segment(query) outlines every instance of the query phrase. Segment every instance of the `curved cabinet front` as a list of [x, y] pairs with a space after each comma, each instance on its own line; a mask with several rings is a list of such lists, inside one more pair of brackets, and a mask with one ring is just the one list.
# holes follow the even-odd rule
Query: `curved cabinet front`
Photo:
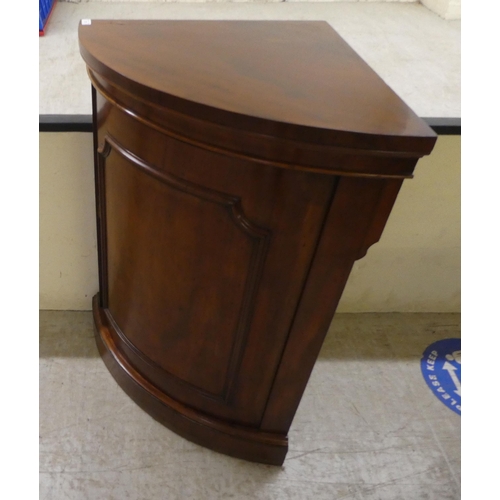
[[100, 290], [93, 303], [97, 342], [103, 359], [120, 385], [148, 413], [188, 439], [226, 454], [264, 463], [282, 464], [287, 451], [287, 433], [352, 266], [380, 236], [403, 179], [411, 174], [420, 152], [360, 151], [353, 147], [329, 146], [291, 140], [283, 136], [259, 135], [243, 126], [235, 127], [189, 113], [162, 104], [146, 90], [135, 95], [120, 76], [113, 79], [86, 44], [86, 35], [80, 32], [81, 44], [93, 85], [96, 186]]

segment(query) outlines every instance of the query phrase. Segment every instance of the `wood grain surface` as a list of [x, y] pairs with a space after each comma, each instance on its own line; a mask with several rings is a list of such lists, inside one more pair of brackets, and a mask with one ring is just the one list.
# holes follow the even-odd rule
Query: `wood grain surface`
[[431, 151], [434, 133], [383, 81], [325, 21], [113, 21], [93, 20], [91, 25], [80, 25], [79, 32], [81, 52], [89, 67], [105, 78], [137, 97], [201, 119], [262, 134], [329, 145], [334, 138], [336, 144], [349, 146], [358, 139], [357, 148], [369, 147], [426, 154]]
[[430, 152], [437, 136], [412, 112], [325, 22], [141, 21], [94, 21], [79, 28], [80, 46], [93, 86], [96, 192], [100, 290], [93, 303], [97, 343], [108, 368], [125, 391], [152, 416], [190, 440], [229, 455], [270, 464], [282, 464], [288, 449], [287, 434], [353, 264], [380, 238], [404, 178], [411, 177], [419, 157]]

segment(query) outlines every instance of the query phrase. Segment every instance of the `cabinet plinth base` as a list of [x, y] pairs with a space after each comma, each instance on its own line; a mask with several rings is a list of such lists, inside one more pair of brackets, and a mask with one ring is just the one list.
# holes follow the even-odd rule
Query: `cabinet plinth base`
[[106, 366], [118, 384], [141, 408], [158, 421], [179, 435], [195, 443], [224, 454], [250, 461], [274, 465], [283, 464], [288, 448], [288, 437], [235, 425], [202, 413], [173, 399], [146, 380], [128, 361], [117, 348], [111, 333], [114, 328], [107, 318], [105, 310], [99, 306], [99, 294], [93, 298], [93, 310], [95, 337], [100, 354]]

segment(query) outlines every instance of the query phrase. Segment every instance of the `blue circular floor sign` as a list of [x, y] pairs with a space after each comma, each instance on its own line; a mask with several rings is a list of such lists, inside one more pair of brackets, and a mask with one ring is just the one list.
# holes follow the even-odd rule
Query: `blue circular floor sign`
[[446, 339], [440, 340], [432, 344], [424, 351], [421, 362], [421, 367], [422, 373], [426, 382], [437, 398], [447, 406], [461, 416], [461, 340], [457, 338]]

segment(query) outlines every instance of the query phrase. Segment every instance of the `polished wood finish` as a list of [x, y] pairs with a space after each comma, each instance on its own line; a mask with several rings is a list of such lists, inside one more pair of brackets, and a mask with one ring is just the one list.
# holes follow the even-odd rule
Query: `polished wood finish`
[[97, 21], [79, 27], [80, 48], [93, 85], [95, 160], [100, 291], [93, 304], [97, 343], [105, 363], [124, 390], [151, 415], [185, 437], [220, 452], [258, 462], [282, 464], [287, 451], [287, 434], [354, 261], [379, 239], [404, 178], [411, 177], [418, 158], [431, 152], [437, 137], [352, 50], [325, 22], [217, 21]]

